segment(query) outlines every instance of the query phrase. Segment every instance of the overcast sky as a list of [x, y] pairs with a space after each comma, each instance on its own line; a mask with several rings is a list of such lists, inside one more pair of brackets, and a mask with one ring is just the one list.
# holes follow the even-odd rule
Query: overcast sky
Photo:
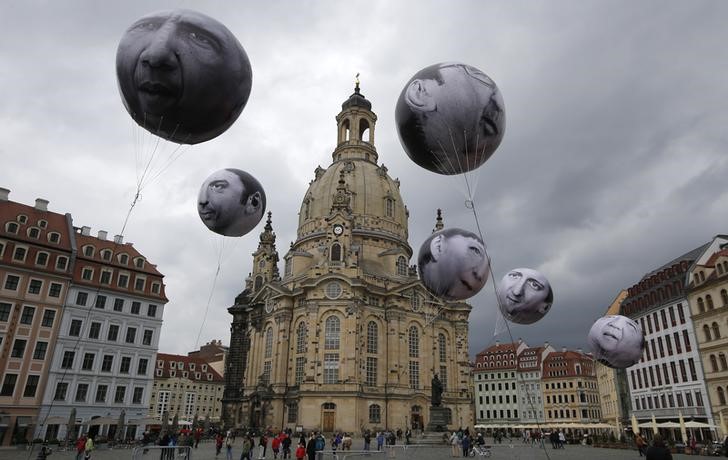
[[[403, 86], [418, 69], [441, 61], [460, 61], [483, 70], [501, 87], [506, 109], [506, 136], [497, 152], [478, 170], [474, 200], [497, 281], [511, 268], [530, 267], [543, 271], [555, 289], [553, 311], [534, 325], [511, 327], [512, 333], [534, 346], [549, 340], [556, 347], [585, 348], [587, 331], [618, 294], [653, 269], [728, 230], [728, 108], [728, 1], [561, 1], [555, 2], [375, 1], [179, 2], [146, 0], [117, 2], [73, 1], [0, 2], [0, 186], [11, 189], [10, 200], [32, 205], [38, 196], [50, 200], [49, 210], [73, 215], [74, 225], [119, 234], [135, 192], [138, 154], [150, 154], [154, 139], [134, 124], [122, 105], [116, 84], [115, 53], [122, 34], [137, 18], [156, 10], [192, 8], [223, 22], [241, 42], [251, 61], [254, 82], [248, 105], [232, 127], [214, 140], [181, 149], [181, 156], [143, 191], [123, 235], [165, 275], [167, 303], [159, 352], [183, 354], [214, 338], [229, 344], [229, 316], [226, 309], [243, 288], [263, 224], [242, 238], [223, 238], [209, 231], [197, 217], [196, 196], [202, 181], [215, 170], [231, 166], [251, 172], [265, 187], [281, 259], [295, 238], [299, 206], [317, 165], [328, 167], [336, 141], [336, 115], [352, 91], [354, 75], [359, 71], [362, 91], [378, 116], [375, 140], [380, 159], [401, 182], [401, 194], [410, 212], [410, 244], [415, 252], [434, 227], [436, 208], [442, 208], [446, 225], [477, 231], [472, 212], [466, 208], [463, 176], [438, 176], [411, 163], [400, 145], [394, 123], [394, 105]], [[472, 301], [470, 352], [474, 354], [493, 343], [497, 305], [491, 281]], [[175, 144], [161, 143], [162, 156], [175, 152]], [[225, 250], [217, 281], [215, 275], [220, 247]], [[199, 334], [209, 297], [209, 313]]]

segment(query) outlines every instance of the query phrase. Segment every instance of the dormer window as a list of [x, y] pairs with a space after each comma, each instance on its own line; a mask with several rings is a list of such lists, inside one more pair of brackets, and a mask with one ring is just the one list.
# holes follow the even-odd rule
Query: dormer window
[[144, 268], [145, 262], [144, 258], [139, 257], [135, 259], [134, 263], [136, 267], [141, 269]]
[[200, 372], [196, 372], [195, 375], [195, 379], [199, 380], [200, 378], [201, 380], [201, 374]]
[[128, 255], [126, 254], [119, 254], [118, 257], [119, 263], [123, 265], [127, 265], [128, 263]]
[[19, 225], [15, 222], [10, 222], [6, 223], [6, 231], [7, 233], [16, 234], [18, 233]]
[[180, 361], [179, 363], [178, 361], [178, 367], [180, 370], [184, 368], [184, 363]]
[[47, 228], [47, 221], [42, 219], [37, 221], [37, 224], [40, 228], [45, 229]]
[[50, 243], [58, 244], [60, 240], [60, 234], [56, 232], [49, 232], [47, 236]]
[[89, 257], [93, 257], [94, 255], [95, 249], [93, 246], [89, 245], [85, 246], [84, 246], [83, 250], [84, 256]]
[[28, 237], [34, 239], [38, 239], [40, 234], [40, 229], [36, 227], [30, 227], [27, 231]]
[[190, 363], [189, 365], [189, 369], [192, 371], [196, 370], [195, 369], [195, 363]]
[[204, 372], [208, 371], [207, 370], [207, 366], [206, 364], [202, 364], [201, 369]]
[[174, 361], [170, 362], [170, 369], [176, 369], [176, 362], [172, 362]]
[[21, 224], [26, 224], [28, 219], [26, 215], [25, 215], [22, 214], [17, 216], [17, 221]]
[[187, 371], [183, 371], [182, 374], [183, 378], [187, 378], [188, 377], [188, 373]]
[[211, 373], [207, 373], [207, 380], [210, 381], [212, 380], [212, 375]]
[[105, 249], [101, 251], [100, 254], [103, 260], [107, 261], [111, 261], [112, 255], [112, 251], [108, 249]]
[[164, 361], [162, 360], [158, 360], [157, 363], [157, 367], [162, 368], [163, 368], [164, 365]]

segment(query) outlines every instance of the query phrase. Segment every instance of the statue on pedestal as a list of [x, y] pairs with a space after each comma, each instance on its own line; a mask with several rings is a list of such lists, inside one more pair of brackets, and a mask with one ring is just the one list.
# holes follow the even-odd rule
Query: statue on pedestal
[[435, 374], [432, 380], [431, 399], [431, 403], [432, 407], [437, 407], [441, 406], [442, 402], [443, 385], [439, 378], [437, 374]]

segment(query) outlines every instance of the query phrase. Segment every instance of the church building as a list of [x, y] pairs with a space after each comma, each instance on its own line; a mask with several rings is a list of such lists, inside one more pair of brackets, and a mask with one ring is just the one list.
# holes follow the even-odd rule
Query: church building
[[[378, 162], [378, 154], [374, 144], [376, 116], [357, 83], [354, 92], [344, 103], [337, 117], [337, 143], [328, 169], [317, 167], [301, 204], [297, 237], [284, 257], [284, 273], [278, 271], [279, 260], [270, 212], [253, 259], [253, 268], [243, 291], [228, 310], [233, 316], [223, 399], [223, 421], [226, 427], [262, 427], [359, 432], [364, 429], [425, 428], [430, 421], [432, 380], [436, 374], [443, 385], [442, 404], [450, 418], [450, 429], [473, 424], [468, 347], [468, 320], [471, 306], [463, 302], [447, 303], [427, 292], [419, 280], [415, 267], [408, 264], [414, 253], [408, 242], [408, 211], [400, 194], [400, 180], [390, 178], [386, 167]], [[439, 212], [435, 229], [444, 227]]]

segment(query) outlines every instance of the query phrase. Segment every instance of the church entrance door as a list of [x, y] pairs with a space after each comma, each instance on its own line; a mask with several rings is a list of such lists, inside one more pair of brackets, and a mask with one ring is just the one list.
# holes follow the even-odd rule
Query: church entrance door
[[335, 428], [335, 415], [336, 405], [333, 403], [324, 403], [322, 406], [322, 430], [325, 432], [333, 432]]

